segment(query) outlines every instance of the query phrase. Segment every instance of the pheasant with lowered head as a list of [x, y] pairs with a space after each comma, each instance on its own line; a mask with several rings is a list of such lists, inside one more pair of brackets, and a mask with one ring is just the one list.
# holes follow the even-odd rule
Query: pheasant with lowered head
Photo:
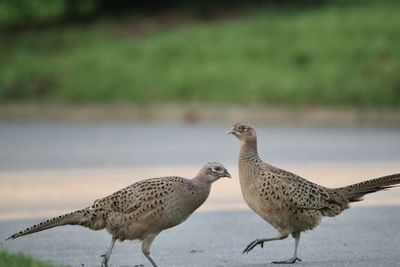
[[105, 228], [112, 236], [112, 241], [107, 251], [103, 256], [102, 267], [107, 266], [116, 240], [130, 240], [137, 239], [142, 240], [142, 252], [154, 267], [158, 266], [150, 254], [150, 248], [154, 239], [162, 230], [170, 228], [183, 222], [198, 208], [203, 204], [208, 197], [212, 183], [223, 177], [232, 177], [221, 163], [209, 162], [203, 166], [197, 175], [191, 179], [173, 176], [149, 179], [141, 181], [118, 191], [111, 195], [97, 200], [89, 207], [41, 222], [11, 236], [7, 239], [12, 239], [62, 225], [80, 225], [93, 230], [100, 230]]

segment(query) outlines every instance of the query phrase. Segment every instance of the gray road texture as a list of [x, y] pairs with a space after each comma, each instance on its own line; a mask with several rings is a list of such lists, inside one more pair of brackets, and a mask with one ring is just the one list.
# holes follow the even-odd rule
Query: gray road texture
[[[234, 124], [215, 125], [147, 124], [120, 124], [106, 123], [80, 124], [33, 122], [14, 122], [0, 121], [0, 171], [11, 170], [29, 170], [83, 168], [105, 168], [160, 165], [200, 165], [210, 160], [216, 160], [226, 164], [236, 164], [239, 147], [237, 140], [225, 134]], [[348, 127], [288, 126], [276, 126], [256, 125], [259, 137], [259, 149], [264, 159], [273, 164], [284, 162], [315, 162], [400, 161], [400, 127], [387, 128], [367, 126]]]
[[[161, 266], [241, 266], [246, 267], [271, 266], [270, 261], [289, 258], [292, 254], [294, 242], [292, 238], [282, 241], [277, 241], [266, 244], [262, 250], [259, 246], [245, 256], [241, 254], [246, 244], [256, 238], [276, 236], [275, 230], [251, 211], [231, 211], [229, 212], [206, 212], [196, 213], [185, 222], [177, 227], [162, 232], [153, 244], [152, 253]], [[311, 267], [322, 266], [330, 267], [343, 266], [358, 266], [362, 267], [375, 266], [399, 266], [400, 258], [400, 207], [396, 206], [390, 207], [353, 207], [335, 218], [325, 218], [319, 228], [302, 235], [299, 250], [299, 255], [303, 261], [294, 265]], [[38, 221], [36, 220], [26, 220], [22, 221], [6, 221], [0, 222], [0, 248], [16, 252], [23, 252], [47, 260], [71, 266], [99, 266], [100, 259], [99, 255], [105, 251], [110, 241], [110, 236], [104, 231], [95, 232], [76, 226], [66, 226], [53, 229], [7, 242], [3, 241], [8, 235]], [[114, 267], [150, 266], [140, 251], [140, 243], [131, 241], [117, 242], [110, 263]]]
[[[45, 122], [22, 122], [0, 121], [0, 171], [76, 169], [92, 169], [163, 165], [170, 166], [200, 165], [210, 160], [216, 160], [226, 164], [236, 164], [239, 147], [237, 140], [225, 134], [232, 124], [217, 125], [145, 124], [123, 124], [103, 123], [81, 124]], [[196, 212], [189, 220], [177, 227], [162, 233], [153, 245], [153, 254], [162, 266], [269, 266], [269, 262], [290, 257], [293, 251], [293, 239], [266, 244], [264, 249], [257, 248], [248, 255], [240, 254], [247, 243], [258, 237], [276, 236], [275, 230], [251, 211]], [[304, 260], [294, 266], [400, 266], [400, 206], [382, 207], [354, 207], [338, 217], [325, 219], [319, 228], [303, 235], [300, 244], [300, 257]], [[296, 163], [319, 162], [400, 162], [400, 127], [386, 128], [368, 126], [346, 127], [269, 126], [255, 125], [258, 131], [260, 152], [265, 160], [279, 166], [281, 162]], [[105, 231], [93, 232], [77, 226], [65, 226], [15, 240], [4, 242], [5, 237], [38, 221], [37, 219], [10, 221], [0, 219], [0, 249], [24, 253], [55, 262], [72, 266], [99, 266], [100, 256], [109, 246], [110, 237]], [[150, 265], [140, 252], [140, 245], [136, 242], [123, 242], [116, 245], [111, 261], [111, 267], [132, 267], [138, 264]]]

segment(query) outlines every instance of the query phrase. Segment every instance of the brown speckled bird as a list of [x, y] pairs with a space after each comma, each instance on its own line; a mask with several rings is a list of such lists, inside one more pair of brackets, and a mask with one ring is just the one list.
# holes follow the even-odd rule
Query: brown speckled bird
[[327, 188], [311, 182], [295, 174], [278, 168], [264, 162], [259, 156], [257, 150], [257, 138], [255, 129], [243, 123], [237, 123], [229, 133], [234, 135], [240, 140], [239, 171], [240, 184], [243, 196], [249, 207], [278, 230], [279, 236], [271, 238], [256, 239], [246, 247], [243, 253], [247, 253], [259, 244], [262, 248], [265, 242], [284, 239], [291, 235], [295, 238], [294, 256], [287, 260], [272, 262], [289, 264], [301, 260], [296, 256], [301, 232], [316, 228], [324, 216], [332, 217], [338, 215], [349, 207], [349, 203], [360, 201], [364, 195], [392, 187], [400, 182], [400, 174], [395, 174], [339, 188]]
[[12, 239], [62, 225], [80, 225], [93, 230], [100, 230], [105, 228], [113, 237], [109, 248], [103, 256], [102, 267], [107, 266], [115, 241], [131, 240], [136, 239], [142, 240], [142, 252], [155, 267], [158, 265], [150, 254], [150, 247], [156, 236], [163, 230], [177, 225], [183, 222], [198, 208], [203, 204], [208, 197], [212, 183], [222, 177], [232, 177], [221, 163], [213, 162], [206, 163], [196, 176], [190, 179], [175, 176], [156, 178], [141, 181], [116, 192], [109, 196], [97, 200], [89, 207], [50, 219], [32, 226], [7, 238]]

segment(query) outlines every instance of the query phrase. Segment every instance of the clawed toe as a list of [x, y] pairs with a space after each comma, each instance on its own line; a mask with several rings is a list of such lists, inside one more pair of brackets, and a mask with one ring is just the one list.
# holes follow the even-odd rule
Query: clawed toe
[[244, 248], [243, 254], [250, 252], [253, 248], [260, 244], [261, 248], [263, 248], [263, 246], [264, 242], [258, 239], [255, 240], [249, 244], [248, 245], [245, 249]]
[[300, 258], [296, 257], [297, 258], [292, 258], [288, 260], [278, 261], [273, 261], [272, 264], [293, 264], [297, 261], [303, 261]]
[[105, 253], [106, 254], [102, 254], [101, 256], [103, 259], [101, 265], [101, 267], [107, 267], [108, 266], [107, 262], [108, 264], [107, 254]]

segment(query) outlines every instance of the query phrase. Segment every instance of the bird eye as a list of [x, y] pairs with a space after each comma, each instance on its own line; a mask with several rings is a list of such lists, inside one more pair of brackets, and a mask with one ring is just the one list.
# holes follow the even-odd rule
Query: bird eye
[[216, 167], [212, 168], [212, 171], [216, 172], [220, 172], [221, 170], [221, 168], [219, 167]]
[[248, 127], [244, 126], [246, 125], [241, 125], [239, 129], [240, 129], [240, 131], [244, 132], [248, 130]]

